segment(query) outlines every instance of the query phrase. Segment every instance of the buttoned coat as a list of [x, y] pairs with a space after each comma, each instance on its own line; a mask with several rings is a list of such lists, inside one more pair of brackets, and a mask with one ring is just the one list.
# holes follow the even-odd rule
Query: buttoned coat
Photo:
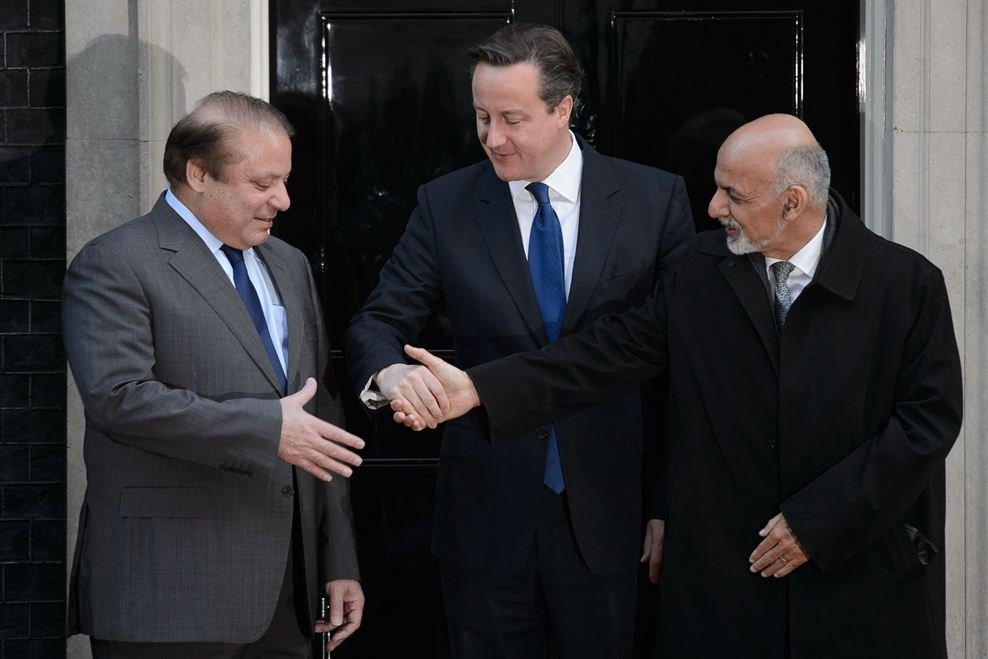
[[[458, 365], [471, 366], [545, 345], [546, 338], [508, 184], [498, 179], [488, 160], [436, 179], [420, 188], [417, 208], [363, 309], [354, 317], [346, 335], [346, 356], [352, 384], [360, 389], [375, 372], [391, 364], [407, 362], [401, 346], [415, 342], [427, 319], [440, 308], [448, 319]], [[683, 179], [666, 172], [602, 155], [578, 139], [583, 155], [579, 233], [562, 336], [584, 328], [606, 312], [627, 308], [643, 300], [657, 281], [669, 271], [694, 233]], [[491, 443], [482, 415], [470, 415], [445, 424], [439, 459], [432, 549], [440, 559], [454, 565], [503, 574], [518, 574], [532, 550], [543, 487], [547, 426], [526, 428], [499, 443]], [[642, 412], [639, 388], [629, 387], [584, 410], [544, 420], [555, 424], [573, 530], [582, 557], [591, 570], [601, 574], [634, 567], [641, 550]]]
[[[641, 308], [603, 320], [588, 331], [540, 351], [471, 369], [497, 445], [527, 428], [667, 368], [670, 381], [670, 485], [657, 656], [709, 658], [944, 658], [944, 461], [962, 422], [960, 365], [942, 273], [921, 255], [869, 232], [848, 208], [832, 199], [828, 216], [836, 231], [812, 282], [793, 303], [781, 335], [776, 329], [761, 259], [730, 254], [721, 231], [700, 234], [674, 275]], [[760, 541], [758, 531], [781, 510], [811, 560], [784, 578], [764, 578], [749, 571], [749, 556]]]
[[[69, 628], [105, 640], [144, 642], [251, 642], [267, 631], [279, 596], [292, 536], [293, 501], [297, 493], [304, 558], [307, 610], [301, 613], [312, 621], [323, 581], [358, 577], [347, 480], [336, 476], [328, 485], [278, 459], [281, 418], [279, 385], [262, 343], [235, 288], [205, 244], [161, 197], [150, 213], [102, 235], [84, 247], [68, 269], [64, 286], [63, 323], [68, 359], [85, 411], [84, 449], [88, 483], [82, 507], [70, 590]], [[320, 380], [320, 390], [306, 410], [338, 425], [343, 423], [340, 407], [324, 381], [328, 351], [316, 290], [304, 255], [273, 236], [255, 249], [271, 276], [287, 318], [287, 374], [289, 391], [297, 391], [309, 376]]]

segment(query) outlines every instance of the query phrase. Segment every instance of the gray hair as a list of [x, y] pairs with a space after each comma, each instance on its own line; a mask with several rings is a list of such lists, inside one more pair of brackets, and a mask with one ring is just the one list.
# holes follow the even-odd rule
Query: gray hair
[[790, 186], [799, 185], [807, 189], [810, 207], [821, 207], [826, 205], [828, 199], [830, 180], [830, 168], [826, 152], [820, 146], [801, 146], [785, 150], [779, 157], [776, 163], [775, 194], [779, 194]]

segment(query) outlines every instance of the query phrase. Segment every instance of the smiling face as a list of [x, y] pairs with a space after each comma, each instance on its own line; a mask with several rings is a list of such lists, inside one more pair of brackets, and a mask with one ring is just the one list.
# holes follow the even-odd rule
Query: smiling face
[[225, 166], [221, 177], [215, 178], [194, 161], [187, 163], [187, 178], [196, 200], [192, 204], [186, 203], [196, 216], [215, 237], [232, 247], [242, 250], [261, 244], [267, 239], [277, 212], [288, 210], [290, 203], [286, 183], [291, 170], [291, 140], [282, 130], [263, 128], [244, 128], [229, 138], [227, 145], [230, 151], [242, 156]]
[[774, 256], [785, 227], [783, 194], [774, 191], [774, 177], [771, 170], [750, 159], [740, 159], [733, 153], [722, 150], [719, 154], [714, 176], [717, 189], [708, 206], [708, 212], [711, 217], [719, 220], [727, 235], [727, 244], [730, 251], [735, 254], [760, 252], [768, 256]]
[[483, 147], [491, 161], [498, 177], [504, 181], [522, 180], [541, 181], [555, 170], [568, 154], [571, 144], [568, 128], [573, 99], [567, 95], [555, 108], [549, 109], [539, 95], [540, 75], [536, 65], [527, 62], [498, 67], [481, 62], [475, 67], [472, 86], [478, 136]]

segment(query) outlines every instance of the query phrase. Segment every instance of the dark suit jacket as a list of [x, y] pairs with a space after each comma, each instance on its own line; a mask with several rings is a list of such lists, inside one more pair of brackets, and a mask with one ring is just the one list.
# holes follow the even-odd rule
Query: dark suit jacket
[[[508, 437], [589, 402], [668, 367], [671, 393], [669, 439], [672, 451], [659, 646], [668, 657], [793, 657], [944, 658], [944, 460], [960, 429], [962, 397], [959, 359], [942, 274], [923, 257], [868, 231], [851, 211], [832, 202], [829, 215], [837, 230], [812, 282], [791, 307], [782, 336], [777, 334], [766, 290], [750, 259], [729, 254], [720, 231], [698, 236], [677, 271], [643, 307], [602, 321], [589, 331], [541, 351], [469, 370], [488, 412], [493, 436]], [[765, 579], [748, 571], [748, 557], [759, 541], [758, 530], [781, 509], [811, 560], [784, 579]], [[783, 655], [787, 631], [792, 654]]]
[[[270, 623], [285, 572], [293, 515], [293, 467], [277, 458], [281, 421], [278, 385], [264, 348], [235, 289], [201, 239], [161, 198], [150, 213], [91, 241], [72, 262], [65, 278], [63, 316], [66, 351], [86, 414], [85, 456], [88, 484], [82, 508], [70, 596], [70, 628], [106, 640], [153, 642], [246, 642], [258, 638]], [[347, 479], [337, 477], [328, 485], [299, 470], [296, 474], [309, 604], [314, 607], [322, 581], [357, 576]], [[320, 380], [326, 370], [328, 352], [318, 299], [306, 259], [300, 252], [274, 237], [256, 248], [278, 290], [288, 318], [288, 389], [295, 392], [310, 375]], [[322, 384], [308, 411], [341, 425], [341, 409]], [[302, 613], [308, 621], [316, 618], [311, 610]]]
[[[401, 345], [414, 342], [427, 319], [441, 306], [450, 319], [458, 365], [471, 366], [544, 345], [546, 339], [507, 183], [497, 178], [487, 160], [421, 186], [417, 207], [366, 305], [353, 319], [346, 336], [346, 354], [353, 385], [361, 388], [372, 374], [391, 364], [406, 361]], [[579, 233], [573, 277], [562, 335], [578, 331], [603, 314], [639, 303], [679, 256], [693, 232], [683, 179], [661, 171], [600, 155], [581, 141], [584, 159]], [[493, 442], [479, 414], [451, 421], [445, 428], [438, 468], [433, 550], [440, 559], [459, 566], [510, 574], [520, 571], [533, 543], [543, 479], [546, 428], [533, 428]], [[594, 407], [551, 419], [555, 424], [576, 539], [587, 565], [598, 573], [633, 567], [640, 553], [642, 420], [641, 398], [637, 388], [617, 390]]]

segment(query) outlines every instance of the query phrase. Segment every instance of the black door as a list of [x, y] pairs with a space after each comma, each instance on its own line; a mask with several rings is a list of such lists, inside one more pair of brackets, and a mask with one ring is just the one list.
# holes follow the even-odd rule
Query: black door
[[[604, 153], [668, 169], [686, 177], [698, 230], [715, 226], [706, 215], [716, 150], [724, 137], [741, 123], [768, 112], [788, 112], [804, 117], [830, 155], [834, 185], [853, 207], [859, 198], [859, 118], [856, 91], [859, 2], [571, 0], [432, 0], [271, 0], [273, 76], [271, 99], [296, 125], [292, 207], [278, 224], [278, 234], [308, 254], [322, 290], [331, 342], [340, 347], [345, 325], [375, 285], [379, 271], [403, 231], [419, 184], [484, 157], [475, 135], [466, 48], [512, 20], [556, 25], [570, 40], [586, 71], [583, 105], [575, 129]], [[368, 440], [364, 464], [351, 481], [367, 607], [362, 629], [333, 656], [372, 659], [448, 656], [436, 565], [429, 552], [435, 466], [440, 434], [415, 434], [396, 427], [386, 415], [370, 417], [358, 406], [337, 349], [332, 353], [346, 403], [349, 428]], [[442, 312], [432, 320], [418, 343], [450, 358], [451, 338]], [[648, 657], [656, 592], [644, 586], [639, 623], [639, 655]]]

